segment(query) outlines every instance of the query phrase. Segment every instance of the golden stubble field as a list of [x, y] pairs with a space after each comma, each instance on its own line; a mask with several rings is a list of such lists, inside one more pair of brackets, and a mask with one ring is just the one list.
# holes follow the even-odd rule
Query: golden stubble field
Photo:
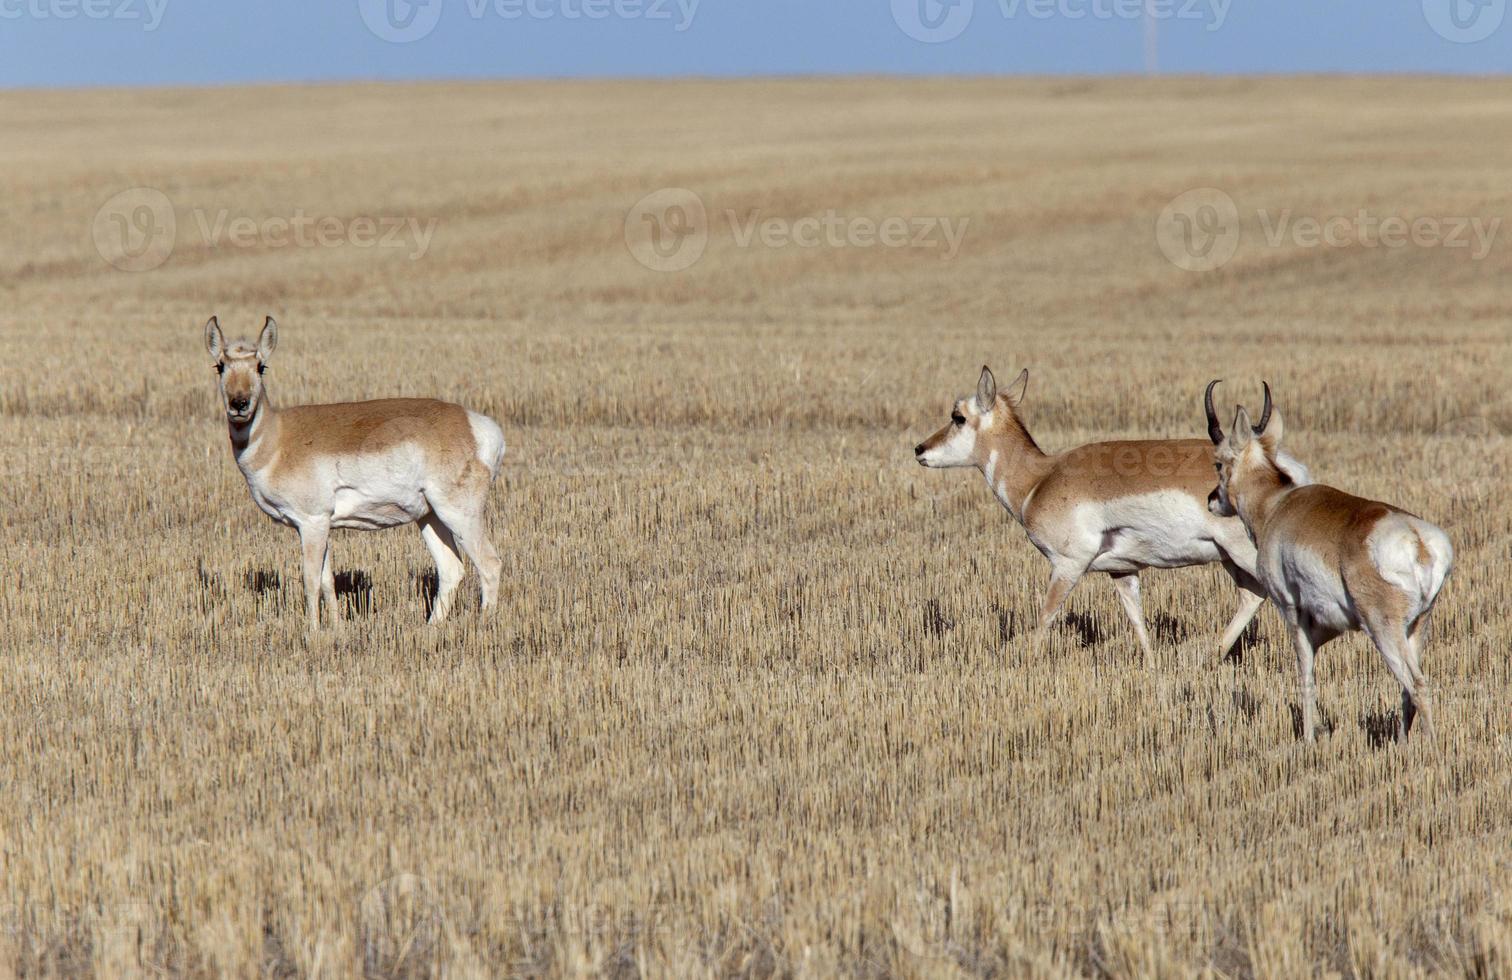
[[[1512, 226], [1482, 250], [1420, 236], [1396, 248], [1370, 242], [1369, 221], [1491, 222], [1510, 215], [1508, 81], [1318, 79], [499, 84], [0, 94], [0, 459], [6, 503], [0, 540], [0, 973], [119, 976], [566, 975], [1503, 975], [1512, 969], [1511, 505], [1506, 496], [1512, 425]], [[1027, 420], [1047, 449], [1098, 438], [1200, 434], [1202, 384], [1224, 376], [1224, 405], [1274, 383], [1292, 449], [1322, 480], [1403, 505], [1445, 526], [1459, 551], [1425, 663], [1438, 692], [1438, 742], [1393, 743], [1397, 689], [1363, 637], [1342, 639], [1319, 657], [1324, 736], [1311, 748], [1295, 740], [1293, 656], [1271, 608], [1233, 660], [1212, 651], [1235, 595], [1213, 568], [1145, 576], [1159, 669], [1148, 674], [1105, 579], [1084, 582], [1044, 652], [1028, 633], [1048, 572], [975, 473], [922, 471], [910, 455], [987, 361], [1004, 381], [1031, 367]], [[413, 529], [337, 537], [346, 625], [307, 639], [294, 535], [258, 514], [230, 457], [200, 330], [212, 312], [235, 337], [277, 315], [283, 340], [267, 378], [279, 403], [433, 393], [498, 417], [511, 444], [493, 506], [506, 583], [496, 616], [479, 621], [474, 578], [448, 625], [422, 625], [429, 561]], [[625, 242], [650, 232], [635, 204], [664, 187], [691, 191], [708, 212], [707, 250], [682, 272], [645, 268]], [[1164, 256], [1155, 231], [1167, 202], [1194, 188], [1218, 188], [1235, 206], [1175, 215], [1208, 271], [1183, 271]], [[855, 221], [964, 221], [959, 250], [865, 244]], [[850, 244], [783, 244], [833, 214]], [[687, 209], [664, 213], [662, 252], [681, 264]], [[302, 219], [334, 219], [323, 245], [280, 234]], [[1338, 218], [1331, 243], [1312, 244], [1297, 220]]]

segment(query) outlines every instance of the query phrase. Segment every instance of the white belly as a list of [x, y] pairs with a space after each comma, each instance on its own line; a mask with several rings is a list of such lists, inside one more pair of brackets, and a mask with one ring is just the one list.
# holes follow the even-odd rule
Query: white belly
[[411, 523], [426, 515], [429, 509], [422, 495], [416, 493], [400, 499], [376, 498], [369, 493], [349, 488], [339, 488], [334, 496], [332, 522], [332, 527], [365, 530], [374, 530]]
[[1211, 518], [1202, 504], [1189, 495], [1175, 491], [1165, 491], [1119, 499], [1088, 507], [1085, 519], [1090, 525], [1087, 530], [1099, 536], [1097, 556], [1090, 567], [1093, 571], [1116, 572], [1136, 571], [1143, 568], [1177, 568], [1219, 561], [1220, 553], [1211, 536]]
[[416, 522], [432, 510], [425, 496], [426, 471], [421, 451], [415, 446], [399, 445], [385, 451], [319, 462], [310, 469], [270, 479], [264, 472], [243, 470], [255, 503], [263, 512], [282, 524], [298, 527], [328, 521], [332, 528], [375, 530]]
[[423, 493], [424, 467], [418, 451], [408, 447], [400, 447], [390, 452], [344, 461], [335, 467], [332, 501], [332, 527], [373, 530], [411, 523], [426, 515], [430, 509]]

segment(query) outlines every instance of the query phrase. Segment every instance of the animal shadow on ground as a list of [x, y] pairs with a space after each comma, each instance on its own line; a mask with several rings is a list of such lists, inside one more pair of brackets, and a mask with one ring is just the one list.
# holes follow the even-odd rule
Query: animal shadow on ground
[[1027, 624], [1021, 623], [1019, 617], [1014, 610], [997, 609], [999, 639], [1001, 643], [1006, 644], [1019, 634], [1027, 631]]
[[413, 587], [416, 595], [420, 597], [424, 606], [424, 614], [427, 619], [431, 616], [439, 589], [439, 579], [436, 571], [432, 569], [422, 572], [414, 572], [411, 576]]
[[1154, 641], [1159, 644], [1174, 646], [1186, 640], [1190, 635], [1190, 629], [1181, 621], [1166, 614], [1157, 612], [1146, 617], [1148, 627]]
[[[1234, 710], [1244, 723], [1252, 723], [1261, 711], [1261, 705], [1254, 695], [1242, 687], [1238, 687], [1231, 692], [1231, 703]], [[1233, 726], [1237, 721], [1231, 716], [1221, 716], [1217, 704], [1217, 698], [1207, 706], [1206, 713], [1210, 732], [1216, 735]]]
[[1068, 629], [1075, 633], [1078, 645], [1083, 648], [1090, 648], [1106, 640], [1106, 635], [1095, 617], [1083, 612], [1072, 612], [1068, 611], [1063, 616], [1061, 620], [1064, 629]]
[[1246, 690], [1240, 689], [1233, 692], [1232, 700], [1235, 708], [1249, 721], [1253, 721], [1260, 712], [1260, 704], [1256, 698]]
[[357, 570], [336, 573], [334, 577], [337, 600], [343, 609], [343, 614], [350, 617], [371, 615], [373, 587], [371, 577], [364, 571]]
[[938, 599], [929, 599], [925, 604], [923, 612], [923, 624], [925, 631], [931, 635], [939, 637], [954, 629], [956, 623], [944, 615], [942, 607]]
[[1400, 721], [1400, 712], [1396, 708], [1360, 715], [1360, 726], [1366, 735], [1368, 746], [1374, 750], [1382, 749], [1388, 745], [1396, 743]]
[[260, 597], [265, 597], [271, 594], [277, 594], [281, 587], [281, 578], [277, 571], [259, 569], [246, 572], [244, 579], [246, 587]]
[[[1333, 719], [1320, 705], [1317, 710], [1317, 729], [1316, 733], [1317, 737], [1331, 736], [1337, 728]], [[1294, 737], [1300, 740], [1303, 734], [1302, 727], [1302, 710], [1300, 704], [1293, 704], [1289, 706], [1291, 726]]]
[[1259, 639], [1259, 625], [1258, 617], [1248, 624], [1232, 648], [1224, 654], [1222, 662], [1237, 666], [1243, 663], [1246, 655], [1250, 649], [1258, 645]]

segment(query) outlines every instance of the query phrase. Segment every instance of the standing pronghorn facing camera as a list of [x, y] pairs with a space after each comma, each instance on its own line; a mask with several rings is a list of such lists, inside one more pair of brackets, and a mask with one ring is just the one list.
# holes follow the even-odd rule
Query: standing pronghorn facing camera
[[1173, 568], [1220, 562], [1243, 592], [1240, 605], [1219, 642], [1219, 656], [1228, 653], [1263, 603], [1265, 594], [1254, 576], [1255, 549], [1239, 521], [1210, 514], [1206, 503], [1212, 487], [1213, 447], [1204, 439], [1107, 442], [1086, 445], [1056, 455], [1042, 452], [1018, 415], [1029, 380], [1026, 368], [1008, 393], [1000, 394], [991, 371], [984, 366], [975, 397], [957, 400], [949, 424], [915, 448], [917, 461], [927, 467], [977, 467], [998, 500], [1025, 529], [1032, 543], [1051, 563], [1051, 583], [1039, 620], [1042, 639], [1080, 578], [1090, 571], [1109, 574], [1143, 651], [1146, 666], [1153, 666], [1154, 654], [1141, 612], [1139, 574], [1145, 568]]
[[1257, 574], [1290, 628], [1298, 661], [1304, 739], [1313, 741], [1316, 724], [1315, 654], [1320, 647], [1345, 632], [1364, 629], [1403, 689], [1399, 736], [1405, 738], [1419, 712], [1425, 733], [1432, 735], [1429, 689], [1419, 662], [1430, 613], [1451, 567], [1453, 555], [1448, 537], [1440, 528], [1388, 504], [1356, 497], [1328, 486], [1299, 484], [1279, 461], [1283, 424], [1279, 413], [1273, 412], [1268, 383], [1261, 423], [1252, 427], [1247, 411], [1238, 406], [1233, 427], [1225, 438], [1212, 407], [1210, 384], [1206, 404], [1210, 429], [1217, 447], [1218, 485], [1210, 505], [1215, 514], [1239, 516], [1258, 548]]
[[415, 522], [437, 567], [438, 587], [430, 622], [440, 622], [449, 609], [453, 591], [465, 574], [462, 554], [471, 559], [481, 578], [483, 609], [493, 606], [498, 592], [501, 563], [486, 535], [484, 505], [506, 449], [502, 431], [494, 420], [451, 403], [427, 399], [395, 399], [274, 409], [263, 376], [279, 337], [274, 319], [268, 317], [256, 344], [227, 343], [214, 316], [205, 327], [205, 342], [217, 373], [234, 456], [258, 507], [273, 519], [300, 531], [305, 597], [311, 630], [320, 628], [319, 603], [323, 594], [333, 620], [339, 620], [329, 537], [333, 529], [376, 530]]

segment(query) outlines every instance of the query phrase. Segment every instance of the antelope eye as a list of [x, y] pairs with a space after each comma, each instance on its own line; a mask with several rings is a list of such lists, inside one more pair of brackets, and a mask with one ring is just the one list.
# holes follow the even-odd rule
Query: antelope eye
[[966, 420], [962, 414], [958, 413], [954, 413], [951, 417], [952, 423], [958, 426], [965, 425]]
[[266, 366], [260, 362], [257, 368], [257, 372], [260, 376], [265, 372]]
[[225, 367], [224, 363], [216, 363], [216, 370], [218, 374], [224, 374]]

